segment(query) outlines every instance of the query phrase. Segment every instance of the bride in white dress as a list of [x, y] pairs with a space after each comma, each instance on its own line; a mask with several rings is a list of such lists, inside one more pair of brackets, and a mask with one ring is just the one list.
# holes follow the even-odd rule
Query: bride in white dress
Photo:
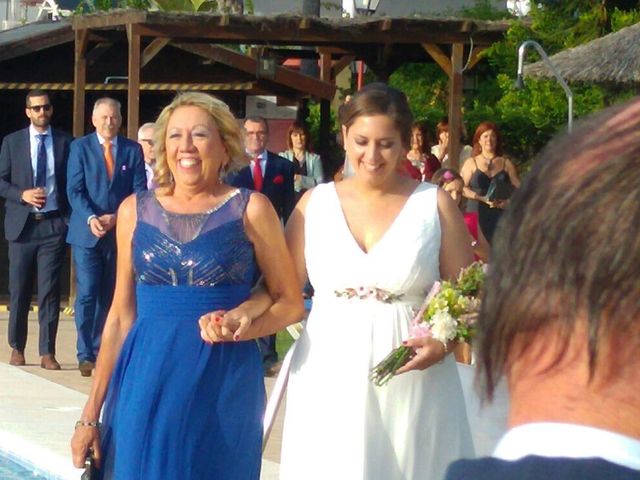
[[[420, 183], [396, 173], [396, 166], [408, 150], [412, 120], [405, 96], [399, 91], [377, 83], [360, 90], [340, 111], [346, 153], [355, 175], [341, 182], [321, 185], [305, 194], [287, 224], [287, 239], [302, 281], [308, 277], [315, 290], [313, 307], [293, 357], [287, 399], [280, 472], [281, 480], [343, 479], [348, 480], [441, 479], [450, 461], [474, 455], [462, 391], [454, 357], [449, 354], [453, 347], [431, 339], [410, 340], [409, 344], [419, 348], [406, 370], [383, 387], [376, 387], [368, 380], [369, 370], [409, 336], [410, 320], [433, 284], [439, 278], [454, 278], [462, 267], [473, 261], [463, 216], [446, 193], [429, 184]], [[349, 299], [346, 289], [355, 289], [357, 295]]]

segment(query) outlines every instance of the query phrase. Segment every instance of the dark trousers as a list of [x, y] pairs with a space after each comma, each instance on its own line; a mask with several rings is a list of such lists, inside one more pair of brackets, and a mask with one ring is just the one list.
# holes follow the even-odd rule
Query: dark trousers
[[258, 338], [258, 344], [262, 357], [264, 369], [268, 369], [277, 363], [278, 359], [276, 348], [276, 334]]
[[91, 248], [76, 246], [72, 247], [73, 257], [76, 273], [76, 289], [75, 318], [77, 333], [77, 355], [78, 361], [90, 361], [95, 362], [99, 349], [102, 332], [108, 311], [112, 301], [115, 283], [115, 261], [116, 255], [113, 235], [109, 235], [99, 241], [96, 246]]
[[60, 306], [60, 274], [66, 247], [65, 239], [67, 228], [62, 218], [48, 218], [37, 221], [30, 216], [24, 229], [16, 241], [10, 241], [8, 250], [9, 258], [9, 281], [10, 307], [8, 333], [9, 345], [16, 350], [24, 351], [28, 332], [28, 315], [32, 294], [34, 278], [37, 274], [38, 317], [39, 323], [39, 355], [55, 354], [55, 344], [59, 320]]

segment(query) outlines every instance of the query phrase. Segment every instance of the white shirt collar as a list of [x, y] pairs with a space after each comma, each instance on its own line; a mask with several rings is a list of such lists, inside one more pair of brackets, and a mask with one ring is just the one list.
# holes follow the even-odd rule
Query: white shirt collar
[[[38, 137], [36, 136], [42, 134], [44, 133], [42, 132], [37, 131], [34, 126], [31, 123], [29, 126], [29, 130], [30, 138], [34, 139]], [[51, 128], [51, 126], [49, 125], [46, 132], [44, 132], [48, 137], [49, 138], [51, 138], [52, 133]]]
[[267, 158], [267, 151], [266, 149], [257, 155], [254, 154], [247, 151], [247, 155], [250, 157], [252, 162], [254, 161], [256, 157], [262, 162], [265, 162]]
[[[96, 132], [97, 137], [100, 144], [101, 145], [103, 145], [105, 143], [106, 139]], [[112, 139], [111, 140], [111, 144], [113, 148], [117, 148], [117, 140], [118, 136], [117, 135]]]
[[541, 422], [521, 425], [513, 428], [504, 435], [494, 451], [493, 456], [504, 460], [517, 460], [529, 455], [533, 455], [545, 457], [586, 458], [597, 457], [622, 466], [636, 470], [640, 470], [640, 441], [630, 437], [605, 430], [574, 424]]

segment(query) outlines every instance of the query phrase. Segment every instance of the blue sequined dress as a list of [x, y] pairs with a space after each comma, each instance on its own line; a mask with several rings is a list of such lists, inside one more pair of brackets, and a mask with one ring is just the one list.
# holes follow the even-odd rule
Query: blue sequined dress
[[122, 480], [158, 479], [185, 480], [257, 480], [260, 476], [262, 420], [265, 397], [260, 354], [255, 341], [209, 345], [200, 339], [198, 318], [204, 313], [219, 309], [229, 310], [248, 298], [256, 267], [254, 251], [243, 227], [243, 216], [251, 191], [240, 189], [235, 191], [215, 210], [200, 214], [176, 214], [165, 211], [152, 192], [140, 192], [137, 197], [137, 223], [133, 240], [133, 259], [136, 280], [137, 318], [124, 343], [110, 382], [102, 417], [103, 478]]

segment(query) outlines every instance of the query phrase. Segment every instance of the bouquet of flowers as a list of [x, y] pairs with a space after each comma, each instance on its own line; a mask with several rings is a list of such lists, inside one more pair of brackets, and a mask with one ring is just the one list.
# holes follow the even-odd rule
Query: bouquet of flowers
[[[431, 289], [420, 309], [412, 321], [410, 334], [412, 338], [421, 337], [431, 337], [446, 345], [450, 341], [468, 341], [473, 338], [475, 331], [475, 324], [480, 305], [480, 301], [478, 297], [486, 275], [484, 265], [480, 262], [476, 262], [463, 269], [456, 280], [452, 282], [436, 282]], [[413, 348], [408, 346], [400, 346], [394, 350], [370, 371], [370, 379], [377, 386], [385, 385], [395, 374], [397, 370], [406, 364], [414, 354]]]

